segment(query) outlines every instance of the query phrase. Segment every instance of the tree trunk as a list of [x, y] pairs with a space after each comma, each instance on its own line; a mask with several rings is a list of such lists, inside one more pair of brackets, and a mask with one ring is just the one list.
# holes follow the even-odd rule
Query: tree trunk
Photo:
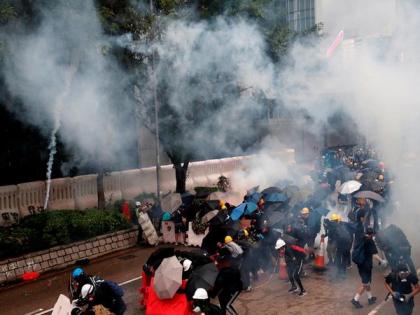
[[98, 209], [105, 209], [105, 201], [104, 182], [104, 173], [103, 169], [101, 169], [98, 171], [97, 182], [97, 186], [98, 204]]
[[178, 163], [174, 164], [176, 179], [176, 193], [180, 193], [181, 194], [186, 192], [186, 183], [189, 161], [187, 161], [183, 163], [184, 164]]

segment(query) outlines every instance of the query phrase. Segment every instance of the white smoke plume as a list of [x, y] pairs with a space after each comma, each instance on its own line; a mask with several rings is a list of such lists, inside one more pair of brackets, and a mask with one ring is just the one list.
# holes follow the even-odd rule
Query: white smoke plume
[[137, 158], [130, 153], [136, 152], [135, 140], [137, 135], [132, 122], [133, 113], [128, 94], [125, 90], [129, 78], [107, 54], [106, 45], [108, 40], [103, 34], [93, 1], [75, 1], [57, 1], [47, 7], [40, 7], [41, 23], [29, 31], [23, 32], [17, 27], [7, 32], [3, 30], [1, 36], [6, 44], [8, 53], [5, 57], [5, 68], [3, 73], [7, 87], [13, 96], [21, 100], [24, 107], [24, 112], [19, 112], [14, 108], [10, 109], [23, 121], [39, 127], [45, 136], [57, 133], [61, 140], [74, 156], [73, 159], [93, 167], [101, 167], [110, 163], [116, 167], [124, 167]]
[[[320, 16], [325, 27], [323, 36], [309, 41], [295, 43], [286, 62], [280, 66], [273, 63], [266, 53], [266, 47], [259, 27], [248, 19], [219, 18], [209, 22], [169, 19], [162, 37], [153, 47], [158, 52], [157, 77], [160, 83], [165, 84], [168, 104], [173, 112], [183, 117], [180, 124], [191, 124], [190, 113], [198, 111], [194, 104], [197, 99], [205, 100], [205, 104], [221, 101], [224, 105], [211, 110], [206, 120], [187, 134], [188, 142], [198, 154], [210, 157], [214, 154], [238, 155], [265, 149], [267, 143], [258, 138], [248, 151], [231, 139], [252, 134], [259, 124], [265, 124], [261, 115], [265, 110], [261, 95], [285, 106], [289, 118], [304, 113], [312, 118], [301, 123], [321, 139], [323, 128], [331, 128], [329, 118], [338, 110], [343, 111], [354, 123], [354, 131], [361, 132], [369, 142], [377, 148], [391, 172], [397, 176], [394, 189], [394, 200], [399, 201], [404, 215], [396, 215], [407, 226], [419, 219], [420, 213], [416, 196], [420, 171], [417, 160], [420, 153], [418, 87], [420, 44], [415, 30], [419, 28], [420, 18], [418, 7], [410, 5], [411, 1], [368, 1], [324, 0]], [[8, 68], [5, 74], [10, 90], [25, 101], [29, 115], [25, 120], [51, 131], [53, 118], [53, 102], [62, 91], [66, 71], [73, 57], [73, 51], [81, 51], [80, 63], [63, 108], [60, 135], [67, 145], [79, 148], [84, 159], [104, 159], [121, 158], [120, 154], [135, 134], [118, 124], [130, 102], [125, 90], [131, 77], [125, 74], [103, 55], [100, 43], [109, 41], [103, 35], [93, 6], [90, 1], [75, 1], [76, 7], [57, 6], [53, 14], [46, 14], [41, 27], [31, 34], [10, 36], [8, 44], [15, 53], [8, 57]], [[128, 34], [110, 41], [138, 53], [150, 53], [150, 43], [144, 40], [137, 42]], [[341, 29], [346, 39], [330, 58], [326, 58], [326, 50]], [[277, 180], [272, 175], [275, 165], [261, 171], [261, 165], [255, 163], [256, 178], [265, 178], [268, 184]], [[296, 148], [306, 146], [292, 131], [287, 144]], [[280, 165], [277, 170], [279, 180], [290, 177], [296, 181], [293, 174]], [[144, 89], [142, 96], [147, 104], [151, 97], [150, 90]], [[140, 88], [149, 86], [149, 79], [139, 81]], [[255, 180], [249, 178], [250, 188]]]

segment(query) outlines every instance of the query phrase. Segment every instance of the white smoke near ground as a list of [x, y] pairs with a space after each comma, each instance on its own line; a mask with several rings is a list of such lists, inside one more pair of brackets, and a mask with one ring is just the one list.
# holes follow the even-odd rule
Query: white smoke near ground
[[74, 156], [74, 160], [89, 161], [89, 166], [100, 167], [109, 163], [125, 165], [129, 161], [134, 159], [123, 153], [130, 145], [135, 144], [136, 130], [131, 130], [127, 121], [131, 115], [129, 98], [125, 90], [128, 77], [120, 70], [104, 48], [108, 40], [103, 34], [93, 1], [57, 1], [49, 7], [41, 7], [41, 23], [28, 32], [21, 32], [18, 28], [0, 33], [9, 53], [5, 55], [5, 68], [3, 73], [7, 87], [13, 96], [21, 100], [24, 107], [23, 112], [10, 108], [24, 122], [37, 126], [45, 136], [51, 134], [59, 134], [61, 140]]

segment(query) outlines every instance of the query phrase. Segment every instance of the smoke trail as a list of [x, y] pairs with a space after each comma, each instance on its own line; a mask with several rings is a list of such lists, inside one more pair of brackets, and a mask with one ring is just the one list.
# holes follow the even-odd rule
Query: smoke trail
[[66, 78], [64, 87], [63, 92], [59, 97], [55, 105], [54, 110], [54, 125], [53, 129], [51, 133], [50, 143], [48, 147], [49, 151], [49, 158], [47, 164], [47, 174], [46, 172], [47, 183], [45, 199], [44, 204], [44, 209], [47, 209], [49, 199], [51, 184], [51, 176], [54, 159], [54, 155], [57, 153], [56, 146], [56, 135], [61, 125], [61, 115], [64, 105], [66, 97], [70, 91], [71, 83], [77, 68], [75, 65], [71, 65]]

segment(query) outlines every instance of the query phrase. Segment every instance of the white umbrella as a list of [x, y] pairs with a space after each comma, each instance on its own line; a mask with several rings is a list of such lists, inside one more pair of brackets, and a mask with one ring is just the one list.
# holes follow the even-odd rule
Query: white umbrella
[[157, 269], [155, 273], [154, 284], [154, 289], [159, 299], [171, 299], [175, 294], [180, 287], [182, 283], [182, 273], [183, 267], [175, 256], [171, 256], [171, 257], [163, 259], [160, 265]]
[[351, 180], [344, 183], [339, 187], [338, 192], [341, 194], [350, 194], [358, 190], [359, 190], [362, 185], [360, 182], [353, 180]]

